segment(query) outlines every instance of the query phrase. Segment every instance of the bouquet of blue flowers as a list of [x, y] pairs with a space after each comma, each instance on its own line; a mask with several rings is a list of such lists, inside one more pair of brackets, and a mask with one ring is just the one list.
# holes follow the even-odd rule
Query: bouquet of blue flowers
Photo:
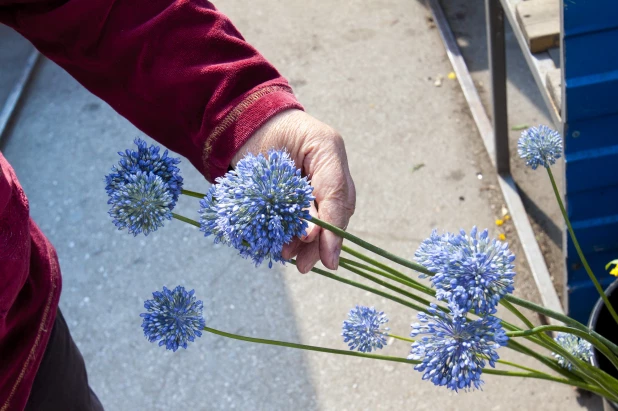
[[[514, 256], [505, 242], [490, 238], [487, 230], [480, 231], [474, 226], [469, 232], [439, 233], [436, 229], [421, 243], [412, 261], [395, 255], [348, 232], [311, 216], [309, 210], [313, 197], [310, 181], [302, 175], [286, 152], [273, 150], [264, 155], [248, 155], [238, 163], [236, 169], [219, 178], [204, 194], [184, 189], [176, 159], [137, 138], [137, 149], [119, 153], [122, 158], [106, 178], [111, 217], [118, 228], [134, 235], [152, 233], [172, 218], [198, 227], [205, 236], [236, 249], [241, 256], [252, 260], [255, 264], [296, 263], [282, 258], [282, 248], [296, 237], [305, 235], [309, 221], [340, 236], [371, 254], [367, 254], [344, 244], [340, 267], [383, 288], [378, 288], [314, 267], [314, 274], [371, 292], [416, 311], [417, 319], [407, 337], [391, 333], [386, 314], [372, 307], [355, 306], [343, 322], [342, 338], [350, 350], [345, 350], [256, 338], [229, 333], [207, 326], [202, 314], [203, 306], [194, 293], [181, 286], [154, 292], [152, 299], [145, 301], [142, 328], [147, 339], [173, 351], [186, 347], [205, 332], [249, 342], [410, 364], [432, 383], [456, 391], [478, 389], [483, 385], [483, 374], [535, 378], [578, 387], [598, 394], [611, 401], [618, 401], [618, 379], [590, 363], [593, 347], [618, 369], [618, 346], [608, 339], [569, 317], [513, 295], [514, 287]], [[550, 168], [562, 152], [562, 139], [554, 130], [542, 126], [524, 131], [518, 145], [519, 154], [533, 170], [540, 166], [546, 169], [580, 258], [613, 318], [618, 324], [618, 317], [582, 254], [567, 216]], [[545, 372], [500, 359], [498, 351], [502, 346], [532, 357], [551, 371]], [[198, 198], [200, 206], [198, 221], [172, 212], [180, 195]], [[403, 358], [374, 354], [387, 345], [387, 336], [411, 343], [410, 356]], [[563, 325], [536, 326], [521, 312], [521, 307], [553, 319]], [[522, 322], [518, 326], [496, 316], [499, 304], [509, 310]], [[553, 356], [543, 355], [530, 345], [551, 351]], [[397, 264], [401, 268], [395, 269], [377, 257]], [[429, 279], [429, 285], [413, 276]]]

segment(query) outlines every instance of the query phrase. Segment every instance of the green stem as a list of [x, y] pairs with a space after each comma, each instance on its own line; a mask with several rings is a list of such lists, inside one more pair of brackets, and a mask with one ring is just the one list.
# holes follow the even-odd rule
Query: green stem
[[[316, 269], [321, 272], [314, 271], [321, 275], [325, 275], [338, 281], [347, 283], [356, 287], [362, 288], [368, 291], [374, 292], [372, 290], [379, 291], [369, 287], [365, 286], [359, 283], [356, 283], [350, 280], [344, 280], [322, 270]], [[177, 214], [172, 212], [173, 217], [179, 220], [194, 226], [200, 227], [199, 222]], [[392, 271], [396, 271], [387, 266], [385, 266], [378, 262], [357, 252], [354, 253], [360, 257], [358, 258], [366, 257], [366, 261], [374, 262], [378, 265], [381, 265]], [[394, 297], [396, 301], [400, 303], [405, 301], [391, 295], [384, 293], [379, 292], [381, 296], [389, 295], [385, 298], [393, 299]], [[502, 322], [509, 326], [505, 327], [511, 329], [519, 330], [518, 328], [511, 325], [507, 323]], [[434, 291], [430, 289], [431, 293], [430, 295], [435, 295]], [[427, 302], [427, 300], [423, 300], [423, 304]], [[292, 260], [292, 263], [295, 264], [295, 261]], [[405, 276], [402, 274], [403, 278]]]
[[[338, 228], [326, 223], [320, 221], [317, 225], [323, 223], [322, 227], [328, 229], [341, 236], [367, 249], [392, 261], [421, 272], [432, 277], [434, 273], [419, 265], [397, 257], [389, 253], [361, 240]], [[507, 295], [501, 300], [501, 304], [503, 305], [524, 322], [528, 327], [533, 328], [533, 324], [518, 310], [510, 303], [514, 302], [536, 312], [540, 312], [552, 318], [559, 317], [563, 322], [568, 321], [575, 322], [575, 321], [561, 314], [521, 299], [515, 297], [511, 295]], [[397, 271], [363, 254], [343, 245], [342, 250], [343, 250], [356, 257], [372, 264], [401, 278], [410, 281], [412, 279]], [[414, 288], [425, 293], [435, 296], [435, 292], [419, 283], [420, 287]], [[538, 343], [538, 339], [532, 339], [531, 341]], [[320, 220], [312, 219], [314, 223]], [[503, 320], [503, 324], [507, 323]], [[525, 302], [525, 305], [520, 304]], [[380, 251], [379, 253], [375, 249]], [[578, 323], [582, 327], [584, 326]]]
[[[432, 274], [427, 270], [416, 264], [400, 258], [367, 243], [353, 236], [353, 239], [343, 231], [324, 222], [323, 228], [330, 229], [339, 235], [362, 246], [369, 245], [368, 249], [375, 252], [380, 255], [393, 261], [426, 274]], [[425, 311], [423, 308], [399, 298], [356, 282], [338, 277], [319, 269], [313, 269], [313, 271], [319, 274], [336, 280], [374, 293], [419, 311]], [[198, 227], [201, 225], [196, 221], [177, 214], [173, 213], [173, 217], [179, 220]], [[313, 222], [320, 221], [316, 225], [323, 223], [319, 219]], [[525, 303], [530, 303], [524, 300]], [[554, 314], [560, 314], [551, 312]]]
[[[390, 279], [398, 283], [417, 290], [423, 292], [425, 292], [422, 286], [417, 288], [415, 284], [409, 281], [405, 280], [400, 277], [375, 267], [370, 266], [354, 260], [343, 257], [340, 257], [340, 261], [342, 261], [348, 264], [362, 269], [368, 271], [375, 273]], [[435, 293], [432, 294], [435, 296]]]
[[[514, 341], [510, 341], [509, 347], [518, 351], [532, 356], [557, 372], [569, 378], [577, 378], [573, 374], [559, 366], [552, 360], [534, 352], [528, 349], [516, 349], [512, 347], [524, 347]], [[403, 291], [379, 279], [361, 271], [348, 266], [345, 260], [340, 263], [343, 269], [345, 268], [355, 273], [376, 283], [388, 287], [390, 286], [397, 290]], [[315, 267], [312, 271], [336, 280], [349, 283], [354, 283], [349, 280], [346, 281], [340, 277], [335, 276], [316, 268]], [[357, 283], [354, 286], [360, 285], [362, 288], [380, 295], [381, 292], [370, 287], [363, 288], [361, 284]], [[532, 341], [546, 348], [553, 348], [537, 339], [532, 339]], [[414, 308], [418, 311], [428, 312], [427, 310], [420, 307]], [[399, 338], [396, 335], [388, 334], [395, 338]], [[403, 336], [398, 339], [407, 340]], [[516, 327], [512, 328], [522, 331]], [[414, 340], [408, 340], [412, 342]]]
[[[250, 337], [226, 332], [205, 326], [204, 331], [224, 337], [248, 342], [292, 348], [320, 352], [358, 357], [402, 363], [415, 364], [419, 364], [419, 361], [396, 357], [362, 353], [354, 351], [332, 349], [323, 347], [300, 344]], [[547, 380], [569, 385], [577, 386], [591, 391], [598, 392], [597, 387], [582, 383], [552, 376], [544, 373], [536, 372], [517, 372], [502, 370], [488, 369], [484, 369], [483, 373], [491, 375], [499, 375], [503, 376], [531, 378]]]
[[[496, 360], [496, 362], [502, 364], [521, 369], [527, 371], [535, 373], [543, 374], [547, 374], [538, 370], [523, 366], [523, 365], [518, 364], [514, 363], [504, 360]], [[387, 333], [387, 335], [394, 338], [395, 339], [407, 342], [411, 342], [412, 343], [416, 342], [416, 340], [396, 335], [391, 333]]]
[[559, 192], [552, 172], [550, 168], [546, 167], [554, 192], [556, 198], [560, 207], [560, 209], [567, 225], [568, 231], [579, 256], [588, 275], [605, 304], [605, 305], [618, 325], [618, 315], [609, 300], [590, 267], [582, 251], [573, 229], [569, 218]]
[[562, 322], [565, 324], [589, 333], [593, 336], [598, 339], [611, 349], [614, 353], [618, 355], [618, 346], [603, 336], [590, 329], [577, 321], [563, 314], [554, 311], [529, 301], [508, 294], [504, 299], [514, 304], [531, 310]]
[[[339, 261], [344, 261], [345, 263], [354, 265], [362, 269], [365, 269], [408, 286], [425, 293], [435, 298], [435, 292], [433, 289], [426, 287], [419, 283], [420, 287], [414, 287], [404, 278], [408, 278], [400, 272], [401, 276], [396, 276], [397, 271], [357, 251], [347, 248], [344, 244], [343, 250], [381, 269], [387, 270], [394, 275], [392, 275], [357, 262], [342, 257]], [[511, 311], [525, 322], [528, 321], [529, 327], [533, 328], [533, 325], [524, 317], [522, 313], [509, 303], [504, 302], [505, 307]], [[501, 320], [503, 326], [507, 329], [513, 331], [519, 331], [522, 329], [511, 324], [504, 320]], [[526, 338], [535, 343], [540, 344], [540, 340], [536, 337], [528, 337]], [[414, 299], [429, 306], [429, 301], [416, 298]], [[439, 307], [442, 311], [449, 312], [442, 307]]]
[[[352, 269], [352, 267], [346, 267], [346, 262], [342, 260], [341, 266], [361, 276], [379, 284], [384, 286], [384, 282], [368, 274]], [[345, 281], [343, 278], [335, 276], [329, 273], [316, 268], [315, 267], [312, 271], [325, 276], [339, 281], [342, 280], [347, 283], [352, 285], [353, 282], [349, 280]], [[569, 378], [573, 378], [573, 374], [567, 373], [569, 372], [561, 368], [548, 359], [553, 367], [552, 368]], [[387, 334], [396, 339], [413, 343], [415, 340], [389, 333]], [[370, 287], [362, 288], [364, 287], [359, 287], [375, 293], [384, 296], [381, 292]], [[526, 369], [525, 367], [509, 363], [506, 365], [511, 365], [519, 368]], [[427, 312], [427, 310], [417, 306], [416, 310]], [[540, 355], [535, 353], [535, 357], [539, 357]], [[501, 360], [500, 359], [498, 362], [507, 363]], [[360, 282], [353, 286], [361, 285]], [[532, 370], [535, 372], [541, 373], [540, 371]], [[523, 352], [518, 350], [516, 351]]]
[[509, 302], [503, 299], [499, 302], [506, 308], [519, 318], [527, 327], [531, 329], [535, 327], [534, 326], [530, 321], [528, 318]]
[[559, 366], [556, 361], [550, 358], [538, 353], [535, 351], [514, 340], [510, 339], [506, 346], [516, 351], [534, 358], [549, 368], [558, 373], [564, 376], [569, 379], [574, 379], [584, 381], [584, 379], [576, 376], [573, 372]]
[[374, 266], [395, 276], [399, 278], [403, 281], [414, 284], [414, 287], [411, 287], [430, 295], [435, 297], [435, 291], [431, 288], [397, 270], [392, 268], [387, 265], [380, 262], [360, 252], [348, 247], [344, 244], [342, 247], [342, 251], [344, 251], [349, 254]]
[[[428, 307], [430, 305], [430, 301], [393, 285], [389, 283], [371, 275], [366, 273], [358, 268], [367, 269], [378, 274], [382, 273], [371, 270], [371, 268], [359, 263], [354, 264], [352, 261], [342, 257], [340, 260], [340, 266], [358, 275], [398, 293], [407, 297], [415, 301], [422, 303]], [[383, 273], [386, 278], [391, 278], [389, 274]], [[362, 266], [357, 268], [353, 265]]]
[[[406, 306], [415, 310], [420, 311], [426, 312], [426, 309], [415, 304], [392, 295], [381, 291], [363, 284], [341, 277], [332, 274], [326, 271], [314, 267], [311, 271], [315, 273], [334, 280], [340, 282], [344, 283], [363, 290], [371, 292], [375, 294], [396, 302], [402, 305]], [[296, 265], [296, 260], [289, 260], [292, 264]]]
[[[375, 253], [396, 262], [416, 270], [428, 275], [434, 275], [430, 271], [419, 265], [400, 258], [367, 243], [360, 239], [345, 232], [334, 226], [314, 218], [312, 221], [318, 225], [322, 224], [321, 226], [334, 232], [361, 246], [369, 245], [365, 247], [371, 251], [375, 249], [383, 251]], [[576, 328], [582, 329], [587, 331], [588, 329], [578, 322], [564, 315], [545, 308], [531, 302], [509, 295], [502, 299], [544, 315], [561, 321]], [[346, 249], [345, 251], [375, 265], [403, 278], [414, 281], [408, 277], [397, 271], [372, 259], [350, 249]], [[618, 347], [604, 337], [594, 332], [590, 333], [606, 344], [613, 352], [618, 354]], [[172, 212], [173, 217], [179, 220], [200, 228], [199, 222], [177, 214]], [[410, 264], [402, 264], [403, 260]]]
[[[390, 260], [412, 269], [428, 275], [434, 274], [421, 265], [412, 262], [394, 255], [338, 228], [314, 217], [311, 221], [321, 227], [327, 229], [356, 244]], [[566, 324], [584, 331], [588, 331], [587, 327], [565, 315], [511, 295], [507, 295], [502, 299], [509, 302], [531, 310], [551, 318], [561, 321]], [[346, 247], [345, 251], [396, 275], [401, 276], [408, 280], [414, 280], [391, 268], [352, 250]], [[597, 338], [610, 348], [614, 353], [618, 354], [618, 346], [594, 331], [590, 331], [591, 335]], [[173, 217], [192, 225], [199, 227], [201, 226], [197, 221], [172, 213]], [[555, 188], [557, 190], [551, 172], [548, 168], [548, 172]], [[564, 210], [559, 194], [557, 195], [560, 204]], [[204, 194], [190, 191], [191, 193], [202, 196]]]
[[181, 190], [181, 194], [186, 195], [192, 197], [203, 199], [206, 195], [201, 193], [183, 189]]
[[[582, 324], [565, 315], [546, 308], [526, 300], [511, 295], [507, 295], [500, 301], [504, 306], [510, 310], [530, 327], [531, 323], [511, 304], [515, 304], [554, 319], [561, 321], [566, 324], [587, 332], [602, 342], [616, 354], [618, 354], [618, 346], [604, 337], [594, 331], [590, 330]], [[427, 275], [433, 276], [434, 273], [419, 265], [393, 255], [354, 236], [334, 226], [314, 218], [312, 221], [324, 228], [330, 230], [346, 239], [390, 260]], [[361, 259], [396, 275], [391, 268], [372, 259], [360, 253], [346, 247], [345, 251]], [[531, 340], [538, 343], [538, 341]], [[402, 275], [402, 273], [396, 272]], [[419, 291], [423, 291], [417, 288]]]
[[[558, 365], [555, 360], [545, 357], [518, 343], [513, 340], [509, 340], [508, 345], [524, 354], [534, 357], [542, 363], [571, 380], [575, 380], [582, 384], [587, 384], [591, 382], [599, 388], [594, 391], [607, 398], [612, 399], [615, 395], [612, 390], [605, 387], [605, 384], [599, 383], [599, 377], [591, 375], [596, 373], [588, 371], [588, 372], [575, 368], [568, 370]], [[555, 343], [556, 347], [552, 347], [552, 350], [559, 352], [564, 349]]]
[[403, 341], [413, 343], [417, 341], [406, 337], [396, 335], [389, 332], [386, 333], [384, 333], [390, 337], [394, 337], [392, 338]]
[[[566, 349], [558, 344], [554, 348], [555, 352], [569, 361], [577, 370], [582, 372], [585, 376], [595, 382], [598, 386], [612, 394], [615, 398], [618, 392], [618, 381], [613, 377], [599, 368], [595, 367], [588, 363], [577, 358]], [[541, 338], [550, 338], [543, 334], [542, 333]]]
[[196, 221], [180, 215], [175, 213], [172, 213], [173, 218], [175, 218], [179, 220], [194, 226], [199, 227], [200, 227], [200, 223]]
[[[615, 386], [613, 389], [606, 388], [607, 383], [615, 385], [615, 379], [608, 374], [601, 370], [592, 366], [586, 362], [582, 361], [575, 357], [553, 339], [544, 333], [540, 333], [541, 342], [539, 342], [539, 345], [543, 346], [552, 352], [559, 354], [576, 366], [568, 372], [574, 374], [581, 379], [585, 381], [592, 381], [602, 388], [607, 390], [609, 396], [615, 395], [611, 393], [616, 392]], [[564, 372], [560, 372], [564, 375], [567, 370], [558, 365], [555, 361], [550, 359], [553, 364]], [[511, 339], [508, 343], [514, 343], [515, 341]]]
[[507, 336], [512, 337], [519, 337], [542, 333], [548, 331], [555, 331], [572, 334], [589, 342], [595, 347], [618, 369], [618, 360], [614, 354], [600, 341], [586, 332], [574, 328], [561, 326], [545, 325], [546, 326], [541, 326], [528, 330], [523, 331], [507, 332]]
[[527, 373], [498, 370], [490, 370], [484, 369], [482, 373], [497, 375], [506, 375], [516, 377], [534, 378], [556, 382], [584, 389], [596, 393], [609, 399], [615, 402], [614, 395], [600, 387], [583, 382], [575, 381], [556, 377], [543, 373], [539, 374], [535, 373]]
[[586, 379], [590, 379], [601, 387], [614, 395], [618, 392], [618, 380], [599, 368], [593, 366], [587, 362], [580, 360], [550, 337], [543, 333], [539, 333], [541, 339], [547, 342], [553, 352], [562, 356], [572, 364], [575, 373], [582, 378]]
[[395, 255], [383, 249], [369, 243], [335, 226], [314, 217], [307, 221], [309, 221], [340, 236], [341, 237], [366, 249], [373, 252], [378, 255], [404, 266], [424, 274], [433, 275], [430, 271], [423, 266], [408, 260]]
[[495, 362], [502, 364], [521, 369], [527, 371], [536, 373], [550, 375], [537, 370], [533, 369], [519, 364], [510, 362], [505, 360], [498, 360]]
[[204, 331], [208, 332], [228, 338], [249, 342], [270, 345], [321, 352], [358, 357], [390, 361], [413, 364], [419, 364], [421, 361], [410, 360], [403, 358], [364, 353], [348, 350], [331, 349], [323, 347], [308, 345], [273, 340], [250, 337], [226, 332], [205, 326]]

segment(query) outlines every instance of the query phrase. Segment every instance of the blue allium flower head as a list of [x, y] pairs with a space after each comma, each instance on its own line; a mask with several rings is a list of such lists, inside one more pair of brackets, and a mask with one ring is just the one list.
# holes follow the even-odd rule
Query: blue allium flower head
[[[567, 350], [571, 354], [577, 358], [587, 362], [589, 361], [592, 354], [592, 347], [591, 343], [572, 334], [559, 332], [555, 339], [558, 344]], [[553, 355], [561, 366], [571, 371], [573, 364], [562, 356], [552, 352]]]
[[383, 348], [386, 344], [386, 332], [389, 328], [381, 328], [382, 325], [389, 322], [383, 312], [377, 312], [374, 307], [357, 306], [351, 310], [348, 315], [348, 320], [343, 321], [343, 332], [344, 342], [348, 344], [350, 350], [357, 350], [361, 352], [368, 352]]
[[148, 147], [146, 142], [136, 137], [134, 143], [138, 146], [138, 151], [128, 150], [118, 153], [121, 158], [117, 166], [113, 166], [110, 174], [106, 176], [106, 192], [111, 196], [116, 190], [119, 185], [127, 181], [129, 175], [133, 175], [140, 171], [146, 173], [151, 172], [161, 178], [163, 182], [169, 186], [168, 190], [171, 194], [173, 199], [173, 206], [177, 201], [182, 189], [183, 181], [176, 166], [181, 159], [169, 157], [167, 149], [163, 154], [159, 154], [160, 148], [153, 145]]
[[281, 253], [283, 245], [291, 242], [293, 238], [305, 235], [308, 224], [304, 219], [310, 219], [309, 208], [314, 198], [311, 194], [313, 190], [308, 181], [295, 166], [293, 161], [285, 151], [270, 150], [267, 158], [261, 154], [257, 156], [249, 154], [239, 161], [236, 169], [217, 179], [214, 187], [201, 202], [200, 217], [201, 229], [206, 236], [214, 235], [216, 241], [225, 242], [238, 250], [243, 257], [251, 258], [257, 266], [267, 259], [271, 268], [273, 261], [284, 262]]
[[429, 314], [419, 312], [418, 317], [421, 323], [412, 324], [411, 336], [426, 335], [414, 342], [408, 359], [421, 361], [414, 369], [423, 372], [423, 380], [429, 380], [438, 386], [445, 386], [455, 391], [461, 390], [479, 389], [483, 383], [481, 375], [487, 361], [493, 368], [499, 357], [496, 351], [500, 346], [505, 346], [508, 339], [500, 323], [500, 319], [492, 316], [488, 316], [475, 320], [470, 320], [463, 316], [448, 314], [440, 310], [434, 303], [428, 308]]
[[536, 169], [538, 166], [549, 167], [555, 163], [556, 159], [560, 158], [562, 153], [562, 139], [559, 133], [546, 126], [541, 125], [538, 128], [532, 127], [522, 132], [522, 134], [518, 142], [518, 153], [521, 158], [526, 160], [526, 165], [530, 166], [532, 169]]
[[205, 324], [203, 316], [203, 303], [194, 296], [194, 290], [187, 292], [184, 287], [178, 286], [173, 290], [163, 287], [163, 291], [154, 291], [152, 300], [145, 301], [144, 306], [148, 312], [140, 314], [143, 319], [142, 327], [145, 335], [151, 343], [159, 340], [159, 346], [165, 345], [166, 349], [175, 351], [180, 347], [187, 349], [187, 342], [193, 342], [196, 337], [201, 337]]
[[229, 245], [230, 243], [229, 239], [224, 228], [226, 224], [220, 224], [219, 217], [217, 211], [217, 202], [214, 196], [216, 189], [216, 185], [211, 185], [205, 197], [200, 202], [201, 208], [197, 211], [200, 215], [200, 231], [204, 232], [205, 236], [214, 235], [214, 243], [221, 243]]
[[443, 300], [457, 305], [459, 311], [464, 313], [471, 310], [480, 315], [495, 313], [498, 302], [505, 295], [514, 291], [514, 279], [513, 262], [515, 257], [510, 251], [507, 244], [494, 239], [489, 239], [487, 229], [478, 235], [477, 228], [473, 227], [468, 237], [463, 229], [457, 234], [446, 233], [440, 236], [435, 229], [429, 238], [423, 241], [415, 254], [415, 260], [436, 274], [429, 279], [437, 290], [436, 294], [437, 300]]
[[171, 208], [173, 199], [168, 187], [161, 178], [151, 172], [146, 173], [137, 170], [136, 174], [127, 175], [125, 182], [117, 185], [111, 194], [108, 202], [111, 206], [109, 213], [114, 223], [120, 230], [127, 228], [128, 232], [136, 236], [142, 232], [147, 235], [163, 225], [164, 220], [172, 219]]

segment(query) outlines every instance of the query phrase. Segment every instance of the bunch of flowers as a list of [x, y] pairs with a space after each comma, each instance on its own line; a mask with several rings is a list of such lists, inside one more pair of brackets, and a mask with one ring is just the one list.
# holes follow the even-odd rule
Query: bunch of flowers
[[[270, 268], [275, 263], [286, 263], [281, 254], [283, 245], [304, 234], [309, 220], [378, 256], [399, 264], [401, 268], [395, 269], [344, 244], [343, 251], [356, 259], [341, 257], [339, 267], [386, 288], [386, 292], [318, 268], [311, 270], [317, 275], [368, 291], [417, 311], [409, 337], [398, 336], [385, 326], [388, 321], [386, 314], [373, 307], [355, 306], [343, 322], [342, 335], [350, 350], [344, 350], [248, 337], [206, 327], [202, 312], [202, 302], [181, 286], [154, 292], [152, 300], [145, 301], [142, 326], [147, 339], [174, 351], [187, 346], [204, 332], [251, 342], [381, 360], [409, 363], [422, 374], [423, 379], [455, 391], [479, 389], [484, 384], [482, 374], [534, 378], [575, 386], [597, 393], [612, 401], [618, 401], [618, 379], [588, 363], [594, 348], [618, 368], [618, 346], [582, 324], [562, 314], [514, 296], [514, 256], [505, 242], [490, 238], [488, 230], [439, 234], [435, 229], [414, 253], [415, 262], [396, 256], [345, 231], [311, 216], [308, 211], [313, 200], [311, 185], [286, 152], [271, 150], [265, 155], [248, 155], [204, 194], [183, 190], [176, 160], [137, 139], [138, 151], [121, 152], [121, 161], [106, 178], [111, 215], [117, 227], [135, 235], [155, 231], [167, 219], [173, 218], [199, 227], [205, 236], [236, 249], [242, 257], [251, 259], [257, 267], [266, 260]], [[555, 131], [543, 126], [524, 131], [519, 142], [519, 153], [534, 170], [541, 165], [547, 170], [558, 201], [564, 211], [550, 168], [562, 151], [561, 138]], [[171, 213], [180, 193], [200, 198], [199, 221]], [[551, 374], [500, 359], [498, 350], [502, 347], [530, 356], [550, 369]], [[408, 358], [392, 357], [372, 353], [387, 346], [388, 337], [408, 342], [411, 346]], [[559, 321], [565, 325], [535, 326], [519, 309], [525, 308]], [[583, 264], [618, 324], [618, 318], [581, 253]], [[509, 310], [522, 322], [518, 326], [498, 317], [499, 305]], [[429, 280], [430, 287], [409, 274], [408, 269]], [[539, 348], [553, 352], [553, 358], [539, 353]], [[556, 340], [547, 335], [547, 331], [558, 332]], [[526, 339], [534, 348], [521, 344], [520, 339]], [[572, 237], [573, 232], [564, 212]]]

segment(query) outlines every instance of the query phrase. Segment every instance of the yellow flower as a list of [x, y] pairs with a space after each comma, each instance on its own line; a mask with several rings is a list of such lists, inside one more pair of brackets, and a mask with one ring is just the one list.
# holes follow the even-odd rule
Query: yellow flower
[[495, 219], [495, 224], [498, 226], [502, 226], [504, 224], [504, 220], [502, 219], [497, 219], [496, 221]]
[[608, 270], [609, 270], [610, 266], [614, 264], [614, 268], [608, 272], [610, 274], [618, 277], [618, 259], [615, 259], [606, 264], [605, 269]]
[[450, 72], [447, 77], [451, 80], [455, 80], [457, 77], [456, 78], [456, 73], [454, 72]]
[[499, 240], [504, 241], [506, 240], [506, 235], [502, 233], [500, 233], [498, 237]]

